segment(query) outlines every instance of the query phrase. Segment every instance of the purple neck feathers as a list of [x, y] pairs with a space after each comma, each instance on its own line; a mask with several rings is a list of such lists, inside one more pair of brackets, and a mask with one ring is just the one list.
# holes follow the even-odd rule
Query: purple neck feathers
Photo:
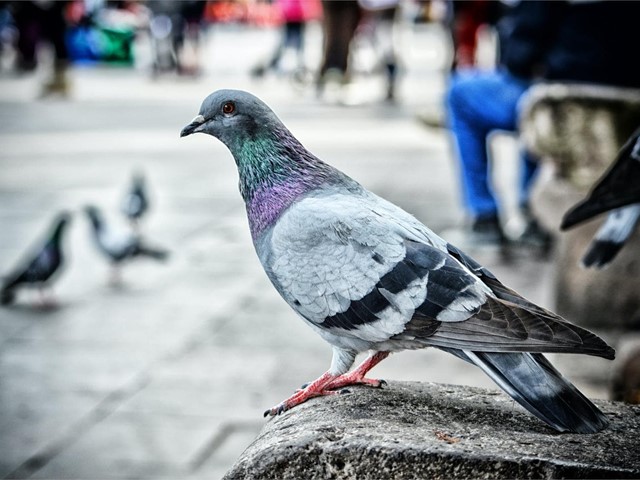
[[275, 185], [263, 184], [254, 191], [252, 198], [247, 201], [246, 206], [252, 238], [256, 240], [264, 230], [274, 224], [283, 212], [297, 200], [306, 193], [317, 187], [309, 178], [305, 179], [299, 178], [290, 178], [285, 182]]

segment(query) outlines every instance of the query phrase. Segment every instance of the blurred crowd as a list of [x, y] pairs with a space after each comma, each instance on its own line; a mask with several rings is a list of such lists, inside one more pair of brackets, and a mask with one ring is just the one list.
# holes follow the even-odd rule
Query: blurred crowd
[[[401, 20], [406, 23], [437, 22], [453, 29], [453, 40], [470, 36], [468, 26], [460, 27], [452, 20], [460, 9], [450, 0], [21, 0], [0, 0], [0, 69], [25, 74], [35, 71], [42, 60], [44, 51], [53, 58], [50, 75], [42, 86], [42, 96], [55, 94], [65, 96], [72, 90], [68, 69], [73, 64], [105, 64], [132, 67], [136, 60], [136, 44], [143, 40], [150, 45], [152, 54], [151, 75], [175, 74], [183, 76], [198, 76], [206, 65], [200, 46], [207, 29], [218, 24], [238, 24], [252, 27], [281, 29], [281, 40], [268, 58], [258, 61], [249, 73], [256, 79], [271, 73], [282, 73], [284, 55], [293, 50], [296, 59], [293, 76], [298, 82], [314, 86], [319, 98], [328, 90], [341, 90], [353, 80], [354, 49], [360, 44], [375, 52], [376, 62], [366, 73], [383, 75], [386, 81], [386, 100], [395, 100], [400, 67], [396, 28]], [[309, 66], [305, 48], [306, 26], [313, 22], [322, 26], [322, 57], [318, 64]], [[461, 49], [470, 49], [468, 39], [461, 42]], [[482, 0], [474, 3], [498, 3]]]
[[[293, 66], [285, 73], [304, 88], [310, 86], [319, 100], [340, 98], [354, 78], [354, 51], [366, 44], [376, 57], [372, 67], [361, 73], [385, 78], [384, 100], [393, 103], [397, 98], [399, 73], [413, 66], [404, 64], [397, 40], [397, 24], [438, 23], [450, 34], [451, 60], [444, 74], [447, 86], [439, 118], [421, 118], [428, 125], [449, 129], [455, 150], [462, 204], [468, 220], [468, 236], [470, 245], [501, 245], [511, 240], [503, 229], [502, 208], [493, 191], [488, 137], [496, 130], [517, 133], [519, 103], [532, 85], [547, 81], [579, 82], [626, 87], [640, 87], [640, 72], [627, 57], [628, 46], [633, 43], [634, 20], [640, 13], [639, 2], [575, 1], [417, 0], [37, 0], [0, 2], [0, 66], [23, 75], [39, 68], [42, 46], [47, 45], [52, 58], [40, 95], [70, 95], [71, 83], [68, 73], [71, 64], [97, 64], [134, 65], [136, 41], [143, 36], [151, 46], [150, 76], [173, 75], [196, 78], [208, 64], [201, 52], [202, 38], [209, 26], [222, 23], [234, 23], [281, 30], [280, 40], [267, 58], [258, 59], [247, 74], [258, 80], [269, 74], [282, 75], [284, 55], [294, 56]], [[523, 147], [519, 159], [521, 178], [517, 186], [520, 212], [526, 224], [517, 241], [522, 245], [549, 250], [552, 236], [541, 228], [528, 203], [539, 161]], [[309, 65], [305, 49], [306, 26], [312, 21], [322, 25], [321, 57], [317, 65]], [[494, 38], [494, 61], [490, 65], [478, 63], [480, 38]]]
[[133, 65], [135, 58], [135, 41], [143, 36], [150, 41], [153, 57], [151, 69], [152, 76], [170, 73], [187, 76], [198, 76], [202, 69], [200, 47], [202, 35], [208, 26], [219, 23], [236, 23], [262, 27], [282, 27], [282, 40], [268, 60], [255, 66], [250, 73], [257, 78], [277, 69], [287, 48], [295, 50], [298, 59], [296, 76], [314, 71], [305, 64], [304, 55], [305, 24], [323, 21], [325, 37], [324, 54], [316, 82], [320, 91], [329, 77], [343, 84], [348, 80], [348, 61], [350, 44], [357, 29], [366, 30], [377, 37], [382, 63], [389, 79], [388, 97], [392, 99], [397, 68], [391, 30], [400, 0], [335, 1], [303, 0], [66, 0], [51, 1], [36, 0], [31, 1], [0, 1], [0, 52], [11, 57], [9, 61], [3, 60], [3, 67], [22, 74], [36, 70], [41, 46], [48, 45], [53, 53], [53, 64], [50, 77], [43, 86], [42, 95], [56, 94], [67, 95], [71, 89], [67, 72], [70, 64], [89, 63]]
[[[459, 167], [461, 200], [469, 223], [469, 237], [472, 244], [502, 244], [509, 240], [502, 226], [501, 209], [492, 187], [488, 138], [496, 130], [517, 133], [519, 103], [532, 85], [546, 81], [578, 82], [627, 87], [640, 87], [638, 68], [627, 58], [627, 47], [633, 43], [634, 20], [640, 13], [639, 2], [509, 1], [481, 0], [280, 0], [37, 0], [0, 2], [0, 44], [4, 53], [0, 66], [24, 75], [36, 70], [42, 56], [38, 53], [43, 45], [49, 45], [53, 60], [40, 94], [68, 96], [72, 87], [68, 73], [71, 64], [101, 63], [134, 65], [136, 39], [143, 35], [151, 45], [150, 75], [198, 76], [208, 64], [201, 54], [202, 37], [207, 27], [221, 23], [235, 23], [281, 29], [281, 39], [267, 59], [258, 59], [247, 73], [256, 79], [283, 72], [283, 57], [291, 51], [296, 61], [290, 74], [296, 83], [312, 87], [318, 99], [337, 98], [353, 82], [354, 49], [365, 43], [375, 52], [375, 65], [364, 74], [379, 75], [385, 80], [384, 100], [396, 101], [399, 74], [412, 66], [403, 64], [395, 30], [399, 23], [437, 22], [450, 33], [451, 61], [445, 74], [447, 86], [440, 118], [423, 120], [431, 126], [448, 127], [454, 144], [456, 162]], [[551, 236], [540, 227], [529, 206], [530, 188], [535, 178], [539, 160], [523, 148], [519, 158], [522, 174], [517, 188], [520, 210], [526, 224], [519, 240], [522, 244], [549, 249]], [[321, 58], [317, 65], [309, 65], [305, 53], [306, 26], [312, 21], [322, 24]], [[495, 62], [491, 65], [478, 65], [478, 45], [483, 35], [495, 38]]]

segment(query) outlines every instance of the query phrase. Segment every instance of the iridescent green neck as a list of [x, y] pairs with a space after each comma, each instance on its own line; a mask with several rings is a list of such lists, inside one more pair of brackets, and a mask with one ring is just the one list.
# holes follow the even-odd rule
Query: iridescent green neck
[[252, 235], [254, 239], [275, 222], [283, 212], [298, 199], [311, 191], [343, 180], [344, 175], [320, 160], [304, 148], [283, 126], [282, 129], [275, 130], [272, 135], [251, 138], [231, 148], [238, 167], [240, 191], [245, 201]]

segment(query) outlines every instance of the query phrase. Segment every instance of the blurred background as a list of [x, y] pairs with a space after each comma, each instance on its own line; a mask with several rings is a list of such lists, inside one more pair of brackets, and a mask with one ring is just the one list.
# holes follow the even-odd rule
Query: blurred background
[[[296, 2], [210, 1], [148, 2], [87, 0], [66, 2], [0, 2], [0, 272], [8, 277], [50, 239], [51, 223], [60, 211], [72, 214], [59, 243], [64, 258], [50, 289], [17, 289], [10, 305], [0, 307], [0, 476], [4, 478], [220, 478], [265, 424], [261, 413], [328, 368], [331, 349], [293, 314], [268, 282], [253, 252], [233, 160], [224, 146], [206, 135], [179, 139], [179, 132], [197, 113], [204, 97], [218, 88], [246, 89], [266, 101], [309, 150], [361, 182], [365, 187], [403, 207], [444, 237], [464, 245], [467, 219], [461, 204], [451, 133], [445, 128], [444, 97], [449, 76], [461, 61], [489, 69], [496, 63], [496, 35], [489, 16], [474, 27], [472, 52], [453, 53], [451, 10], [446, 2], [332, 2], [345, 10], [331, 17], [350, 21], [352, 26], [330, 27], [339, 32], [333, 55], [326, 53], [326, 5], [310, 0], [295, 7]], [[494, 246], [470, 249], [505, 283], [537, 303], [553, 308], [552, 255], [548, 249], [518, 248], [507, 254]], [[396, 354], [373, 371], [379, 378], [456, 383], [496, 388], [481, 372], [441, 352], [421, 351]], [[505, 230], [509, 238], [517, 238], [526, 226], [518, 206], [517, 139], [501, 132], [491, 140], [495, 190], [502, 201]], [[607, 361], [581, 358], [582, 370], [568, 361], [559, 366], [589, 397], [608, 398]], [[122, 260], [142, 244], [160, 254]], [[91, 220], [85, 207], [91, 205], [100, 213], [100, 222]], [[133, 214], [140, 202], [140, 190], [148, 209]]]

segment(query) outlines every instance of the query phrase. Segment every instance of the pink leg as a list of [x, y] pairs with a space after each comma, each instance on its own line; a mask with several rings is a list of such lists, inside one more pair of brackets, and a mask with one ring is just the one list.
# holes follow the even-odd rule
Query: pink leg
[[380, 362], [389, 356], [390, 352], [386, 351], [381, 352], [377, 352], [366, 359], [354, 370], [338, 377], [329, 383], [326, 388], [331, 389], [337, 389], [352, 385], [369, 385], [375, 387], [380, 387], [387, 383], [383, 380], [365, 378], [365, 375]]
[[273, 416], [278, 415], [306, 401], [311, 398], [318, 396], [335, 394], [340, 393], [326, 388], [326, 385], [340, 376], [338, 375], [334, 375], [326, 371], [325, 373], [302, 389], [298, 391], [293, 395], [279, 404], [264, 412], [264, 416]]
[[266, 411], [263, 416], [275, 416], [300, 404], [311, 398], [319, 396], [338, 394], [341, 392], [337, 390], [350, 385], [369, 385], [375, 387], [380, 387], [387, 383], [383, 380], [378, 380], [365, 378], [366, 373], [388, 356], [391, 352], [377, 352], [370, 356], [352, 372], [341, 375], [336, 375], [326, 372], [317, 379], [298, 391], [293, 395], [276, 406]]

